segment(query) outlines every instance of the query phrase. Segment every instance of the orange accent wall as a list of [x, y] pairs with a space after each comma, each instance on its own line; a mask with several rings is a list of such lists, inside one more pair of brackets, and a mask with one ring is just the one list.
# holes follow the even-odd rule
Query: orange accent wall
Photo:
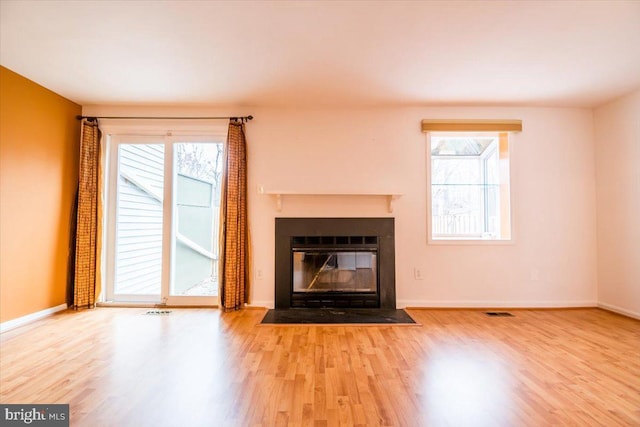
[[75, 116], [81, 114], [81, 106], [66, 99], [4, 67], [0, 67], [0, 323], [65, 303], [71, 212], [77, 186], [80, 125]]

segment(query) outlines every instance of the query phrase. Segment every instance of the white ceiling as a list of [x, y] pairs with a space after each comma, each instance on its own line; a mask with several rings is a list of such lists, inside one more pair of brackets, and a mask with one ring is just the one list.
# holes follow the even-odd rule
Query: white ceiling
[[493, 105], [597, 106], [640, 87], [640, 1], [454, 1], [450, 2], [428, 1], [240, 1], [0, 1], [0, 64], [78, 103], [83, 104], [145, 104], [311, 107], [402, 105], [476, 104]]

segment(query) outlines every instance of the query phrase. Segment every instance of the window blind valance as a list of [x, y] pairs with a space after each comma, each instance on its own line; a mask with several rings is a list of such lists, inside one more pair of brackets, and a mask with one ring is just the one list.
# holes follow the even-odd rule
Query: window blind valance
[[511, 132], [522, 132], [522, 120], [488, 120], [482, 119], [478, 120], [460, 119], [424, 119], [422, 122], [422, 132]]

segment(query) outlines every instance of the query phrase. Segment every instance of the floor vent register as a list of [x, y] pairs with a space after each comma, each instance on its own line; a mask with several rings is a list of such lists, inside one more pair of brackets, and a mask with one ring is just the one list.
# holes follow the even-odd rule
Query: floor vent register
[[486, 315], [492, 317], [514, 317], [514, 315], [508, 312], [499, 312], [492, 311], [488, 312], [485, 312]]
[[171, 310], [150, 310], [143, 314], [148, 315], [169, 315], [171, 312]]

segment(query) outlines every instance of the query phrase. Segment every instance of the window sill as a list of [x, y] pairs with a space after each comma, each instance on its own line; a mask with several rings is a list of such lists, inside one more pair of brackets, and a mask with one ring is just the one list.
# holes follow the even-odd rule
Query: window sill
[[487, 245], [511, 245], [515, 244], [514, 239], [460, 239], [453, 238], [451, 239], [434, 239], [430, 237], [428, 239], [428, 244], [431, 245], [480, 245], [480, 246]]

